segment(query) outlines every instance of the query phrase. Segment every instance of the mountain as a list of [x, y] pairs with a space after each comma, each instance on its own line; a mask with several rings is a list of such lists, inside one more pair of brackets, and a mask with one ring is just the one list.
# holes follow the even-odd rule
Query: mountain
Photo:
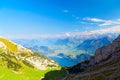
[[78, 51], [79, 50], [84, 50], [88, 53], [91, 54], [89, 53], [93, 54], [94, 53], [96, 49], [109, 44], [113, 41], [113, 38], [112, 38], [108, 36], [105, 37], [97, 39], [88, 39], [84, 41], [82, 42], [84, 43], [82, 43], [76, 47]]
[[95, 56], [93, 56], [89, 59], [91, 60], [84, 61], [68, 69], [69, 73], [70, 73], [69, 76], [66, 77], [66, 80], [68, 79], [71, 80], [120, 80], [120, 34], [116, 39], [112, 41], [112, 43], [97, 49], [95, 53]]
[[[77, 63], [76, 62], [78, 63], [79, 60], [73, 59], [72, 58], [73, 56], [77, 57], [75, 56], [78, 55], [82, 53], [84, 53], [84, 51], [79, 51], [75, 49], [74, 50], [75, 45], [79, 44], [81, 40], [69, 38], [64, 38], [66, 39], [47, 39], [43, 41], [42, 39], [26, 40], [28, 39], [24, 40], [26, 39], [12, 40], [19, 44], [23, 45], [28, 48], [35, 51], [39, 52], [43, 55], [57, 62], [62, 66], [71, 66]], [[64, 55], [64, 57], [60, 58], [58, 55], [60, 54], [58, 53], [63, 53]], [[63, 62], [67, 62], [69, 64], [67, 64]], [[48, 43], [50, 44], [47, 44]]]
[[55, 53], [53, 52], [55, 51], [51, 49], [47, 46], [41, 46], [37, 45], [29, 47], [29, 48], [33, 50], [41, 53], [46, 56], [49, 54]]
[[5, 80], [31, 80], [35, 79], [36, 80], [40, 80], [40, 78], [43, 78], [45, 74], [46, 73], [52, 70], [52, 71], [56, 70], [60, 70], [62, 68], [59, 65], [59, 64], [52, 60], [47, 58], [40, 54], [29, 49], [15, 43], [5, 38], [0, 36], [0, 79]]
[[[72, 66], [82, 61], [87, 60], [88, 60], [91, 55], [94, 55], [95, 50], [100, 47], [111, 43], [114, 38], [115, 38], [117, 34], [113, 35], [114, 34], [108, 34], [103, 35], [93, 35], [83, 36], [86, 38], [83, 38], [79, 36], [70, 37], [64, 38], [48, 39], [33, 39], [27, 40], [29, 39], [24, 39], [12, 40], [19, 44], [24, 45], [26, 47], [31, 49], [32, 50], [36, 51], [49, 58], [57, 62], [62, 66]], [[63, 53], [64, 56], [59, 56], [59, 53]], [[84, 59], [83, 57], [84, 55]]]

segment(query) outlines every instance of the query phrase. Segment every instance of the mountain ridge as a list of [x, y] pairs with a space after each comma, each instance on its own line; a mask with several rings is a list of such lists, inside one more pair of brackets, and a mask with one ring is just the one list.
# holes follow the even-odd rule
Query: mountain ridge
[[113, 40], [111, 44], [107, 45], [97, 49], [95, 53], [95, 56], [93, 56], [89, 59], [91, 60], [85, 61], [84, 61], [68, 69], [68, 70], [70, 74], [67, 78], [69, 78], [69, 80], [118, 80], [120, 79], [120, 75], [116, 73], [120, 73], [119, 67], [120, 69], [120, 62], [119, 64], [120, 58], [120, 35], [114, 40]]

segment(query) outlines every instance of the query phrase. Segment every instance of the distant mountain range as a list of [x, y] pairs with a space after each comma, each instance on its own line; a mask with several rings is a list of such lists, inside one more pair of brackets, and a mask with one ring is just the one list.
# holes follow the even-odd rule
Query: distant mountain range
[[88, 52], [86, 53], [93, 54], [94, 54], [96, 49], [109, 44], [113, 41], [113, 38], [112, 38], [108, 36], [98, 39], [92, 39], [84, 40], [81, 44], [76, 47], [78, 50], [84, 50]]
[[[52, 38], [46, 39], [40, 39], [24, 40], [26, 39], [22, 40], [23, 39], [19, 40], [13, 40], [13, 41], [22, 45], [35, 51], [39, 52], [44, 55], [51, 59], [55, 60], [57, 62], [61, 64], [59, 65], [66, 66], [70, 66], [74, 65], [79, 62], [82, 61], [87, 60], [91, 57], [89, 56], [93, 56], [96, 49], [100, 47], [111, 43], [113, 39], [115, 39], [116, 38], [118, 34], [116, 33], [114, 34], [110, 33], [108, 34], [104, 34], [100, 35], [102, 34], [97, 35], [99, 34], [90, 35], [86, 35], [82, 37], [81, 36], [77, 36], [64, 38], [58, 38], [52, 39], [54, 38], [50, 39]], [[63, 56], [59, 56], [59, 53], [63, 53]], [[83, 57], [84, 55], [84, 58], [79, 58], [81, 57], [79, 56]], [[77, 57], [78, 55], [79, 57]], [[66, 63], [67, 61], [67, 65]]]

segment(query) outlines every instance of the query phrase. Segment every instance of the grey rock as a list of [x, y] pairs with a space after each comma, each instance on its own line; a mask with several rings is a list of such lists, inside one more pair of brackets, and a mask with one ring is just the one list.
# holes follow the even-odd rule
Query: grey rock
[[119, 51], [120, 51], [120, 36], [117, 37], [119, 38], [117, 38], [110, 44], [106, 46], [104, 46], [96, 50], [95, 55], [95, 59], [96, 63], [100, 63], [102, 61], [107, 59], [111, 57], [111, 55]]

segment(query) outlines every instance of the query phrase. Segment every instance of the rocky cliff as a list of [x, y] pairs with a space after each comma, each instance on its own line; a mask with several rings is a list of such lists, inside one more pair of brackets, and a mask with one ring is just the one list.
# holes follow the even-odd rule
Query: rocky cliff
[[[120, 67], [120, 62], [119, 64], [120, 60], [120, 34], [112, 43], [106, 46], [104, 46], [96, 50], [95, 55], [96, 56], [92, 56], [90, 59], [90, 60], [82, 62], [68, 69], [68, 71], [72, 74], [68, 77], [70, 78], [70, 80], [84, 80], [82, 79], [89, 80], [104, 80], [101, 78], [104, 78], [106, 80], [120, 80], [120, 69], [119, 71]], [[71, 75], [73, 77], [71, 78], [70, 77]]]
[[96, 63], [100, 63], [102, 61], [110, 58], [111, 56], [112, 58], [112, 55], [120, 51], [120, 36], [117, 37], [119, 38], [117, 38], [110, 44], [106, 46], [104, 46], [96, 50], [95, 55], [95, 61]]

